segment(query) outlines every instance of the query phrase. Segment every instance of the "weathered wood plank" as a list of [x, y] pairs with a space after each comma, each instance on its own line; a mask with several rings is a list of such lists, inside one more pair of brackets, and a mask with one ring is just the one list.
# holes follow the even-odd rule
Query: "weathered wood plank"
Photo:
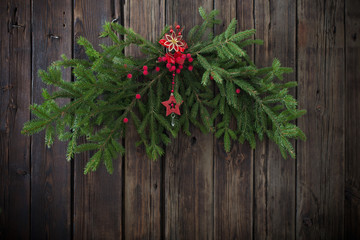
[[[161, 235], [161, 200], [160, 196], [161, 186], [161, 164], [162, 160], [152, 161], [147, 157], [144, 146], [136, 147], [135, 144], [139, 139], [137, 132], [130, 118], [130, 122], [128, 126], [125, 141], [126, 150], [125, 163], [125, 187], [124, 191], [125, 217], [125, 239], [159, 239]], [[156, 1], [126, 0], [124, 10], [124, 23], [126, 27], [130, 27], [136, 32], [151, 41], [155, 41], [159, 35], [164, 25], [164, 16], [165, 0]], [[126, 54], [136, 57], [142, 56], [137, 48], [127, 48]]]
[[[224, 150], [223, 139], [216, 139], [214, 145], [214, 216], [214, 239], [252, 239], [253, 209], [253, 151], [248, 144], [241, 144], [234, 142], [231, 152], [227, 154]], [[238, 1], [234, 0], [220, 1], [215, 1], [215, 8], [221, 11], [219, 18], [223, 20], [223, 24], [215, 28], [215, 34], [219, 34], [226, 29], [232, 18], [238, 19], [238, 25], [237, 30], [241, 31], [254, 28], [253, 9], [253, 1]], [[251, 59], [253, 56], [253, 47], [249, 47], [247, 50]], [[233, 121], [232, 124], [234, 128], [237, 124]]]
[[31, 42], [30, 38], [31, 24], [31, 7], [29, 2], [17, 1], [2, 1], [0, 8], [0, 18], [1, 24], [0, 29], [1, 39], [0, 43], [1, 47], [0, 58], [0, 167], [0, 239], [29, 239], [30, 229], [30, 146], [30, 138], [23, 136], [20, 132], [24, 123], [30, 119], [28, 107], [31, 100]]
[[346, 158], [345, 204], [345, 239], [353, 239], [360, 238], [360, 163], [359, 159], [360, 155], [359, 143], [360, 139], [360, 127], [359, 123], [360, 115], [360, 83], [359, 79], [360, 73], [360, 57], [360, 1], [355, 1], [347, 0], [345, 3], [345, 17], [346, 23], [345, 27], [346, 47], [346, 114], [346, 133], [345, 142], [346, 150], [345, 154]]
[[340, 0], [323, 1], [301, 0], [298, 4], [298, 77], [299, 86], [298, 91], [299, 105], [308, 110], [307, 114], [298, 120], [298, 124], [305, 132], [308, 137], [306, 142], [298, 141], [297, 180], [297, 214], [296, 219], [297, 223], [296, 234], [298, 239], [342, 239], [344, 235], [344, 183], [345, 143], [344, 134], [345, 110], [345, 88], [344, 73], [345, 69], [344, 46], [344, 1]]
[[[181, 133], [178, 136], [167, 149], [165, 160], [165, 214], [164, 218], [165, 224], [165, 239], [212, 239], [213, 237], [213, 175], [213, 137], [211, 133], [206, 135], [191, 126], [192, 137], [188, 137]], [[170, 25], [179, 24], [185, 27], [184, 36], [186, 40], [187, 32], [196, 24], [201, 23], [201, 18], [198, 13], [198, 9], [201, 5], [208, 11], [213, 10], [213, 1], [208, 0], [190, 1], [180, 1], [174, 0], [167, 2], [166, 11], [166, 23]]]
[[[84, 168], [91, 154], [84, 153], [75, 157], [74, 168], [74, 239], [121, 239], [123, 234], [122, 221], [122, 185], [123, 181], [122, 176], [122, 157], [113, 161], [114, 171], [112, 175], [108, 174], [103, 164], [99, 167], [98, 171], [85, 175], [83, 174]], [[89, 1], [84, 1], [80, 0], [75, 2], [74, 11], [74, 41], [80, 36], [86, 37], [93, 45], [95, 49], [100, 50], [99, 44], [109, 44], [112, 42], [108, 39], [99, 39], [99, 34], [102, 30], [102, 25], [107, 21], [111, 21], [115, 18], [121, 16], [119, 4], [115, 5], [114, 1], [110, 0], [100, 2], [95, 0]], [[74, 42], [74, 58], [85, 58], [84, 49]]]
[[[45, 146], [44, 139], [44, 132], [32, 136], [31, 157], [31, 170], [32, 174], [31, 181], [31, 238], [36, 239], [66, 239], [70, 238], [71, 230], [71, 164], [66, 161], [66, 144], [58, 141], [54, 141], [54, 145], [49, 149]], [[39, 69], [46, 69], [52, 61], [59, 59], [61, 54], [71, 55], [71, 40], [72, 2], [69, 0], [65, 1], [37, 1], [33, 3], [33, 9], [32, 13], [33, 23], [32, 47], [33, 51], [32, 60], [32, 72], [33, 80], [32, 99], [34, 103], [42, 103], [42, 88], [47, 86], [39, 78], [37, 73]], [[64, 71], [64, 79], [70, 81], [70, 70]], [[64, 104], [67, 102], [61, 99], [60, 104]], [[51, 86], [49, 90], [55, 90]]]
[[[254, 237], [257, 239], [295, 239], [295, 214], [296, 190], [295, 186], [296, 164], [296, 160], [289, 158], [284, 160], [275, 144], [267, 140], [264, 142], [259, 142], [255, 154], [255, 164], [254, 169], [255, 173], [255, 203], [254, 216], [255, 220]], [[283, 66], [292, 67], [295, 72], [296, 54], [296, 8], [295, 1], [275, 1], [255, 0], [255, 26], [257, 30], [256, 37], [264, 40], [264, 46], [256, 46], [255, 51], [255, 61], [257, 66], [262, 67], [268, 66], [272, 64], [273, 58], [278, 58], [281, 62]], [[287, 81], [294, 81], [296, 77], [294, 73], [285, 76]]]

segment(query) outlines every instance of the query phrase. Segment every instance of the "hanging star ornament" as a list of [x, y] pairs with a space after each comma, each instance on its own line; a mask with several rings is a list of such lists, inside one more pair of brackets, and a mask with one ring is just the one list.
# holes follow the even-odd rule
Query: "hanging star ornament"
[[171, 92], [170, 98], [166, 101], [162, 102], [162, 103], [166, 108], [166, 116], [171, 115], [169, 114], [174, 113], [178, 115], [181, 115], [179, 107], [180, 107], [181, 103], [177, 103], [175, 98], [173, 94]]

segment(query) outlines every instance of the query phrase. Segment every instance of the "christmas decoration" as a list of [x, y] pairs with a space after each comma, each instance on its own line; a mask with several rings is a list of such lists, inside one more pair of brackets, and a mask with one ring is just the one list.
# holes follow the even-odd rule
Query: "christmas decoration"
[[[218, 11], [214, 10], [207, 14], [202, 7], [199, 11], [204, 21], [201, 25], [195, 26], [185, 35], [183, 26], [165, 27], [158, 41], [152, 43], [130, 29], [116, 23], [106, 23], [101, 37], [109, 37], [114, 43], [109, 46], [101, 45], [101, 51], [97, 51], [85, 38], [81, 37], [76, 41], [85, 49], [87, 59], [72, 59], [62, 56], [62, 60], [55, 62], [45, 71], [39, 71], [39, 75], [44, 83], [58, 87], [52, 94], [43, 88], [44, 103], [31, 105], [30, 109], [36, 117], [25, 124], [21, 133], [31, 135], [45, 129], [45, 142], [50, 147], [56, 135], [61, 141], [68, 141], [67, 160], [72, 159], [75, 153], [94, 150], [94, 154], [86, 165], [84, 172], [95, 171], [102, 161], [110, 173], [113, 171], [112, 160], [126, 153], [121, 139], [126, 137], [126, 128], [129, 122], [133, 122], [140, 137], [139, 144], [143, 144], [149, 157], [155, 160], [164, 153], [163, 147], [171, 142], [171, 137], [177, 137], [180, 131], [191, 136], [189, 125], [192, 124], [204, 133], [213, 132], [217, 138], [223, 138], [225, 152], [230, 152], [232, 141], [249, 142], [253, 149], [256, 144], [256, 135], [261, 141], [266, 136], [277, 144], [284, 158], [289, 154], [294, 158], [295, 154], [290, 138], [305, 139], [305, 134], [291, 121], [306, 113], [297, 108], [297, 101], [288, 93], [288, 89], [296, 86], [296, 82], [281, 82], [284, 74], [292, 72], [290, 68], [282, 67], [276, 58], [270, 67], [257, 68], [245, 51], [246, 47], [253, 44], [262, 44], [262, 40], [254, 39], [255, 29], [235, 32], [237, 22], [234, 18], [225, 31], [215, 37], [213, 31], [214, 25], [221, 23], [216, 17]], [[124, 49], [130, 45], [137, 45], [145, 56], [139, 59], [124, 55]], [[71, 83], [62, 79], [62, 68], [71, 68], [75, 81]], [[60, 105], [54, 100], [60, 98], [71, 99], [68, 103]], [[81, 144], [76, 142], [81, 137], [85, 137], [88, 142]]]

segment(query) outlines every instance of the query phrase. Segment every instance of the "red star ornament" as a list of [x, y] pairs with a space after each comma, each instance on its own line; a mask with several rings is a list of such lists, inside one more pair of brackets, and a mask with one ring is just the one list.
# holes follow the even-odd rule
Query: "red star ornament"
[[[174, 113], [181, 116], [179, 106], [180, 108], [181, 103], [177, 103], [175, 98], [173, 94], [171, 94], [169, 99], [166, 101], [162, 102], [162, 103], [166, 108], [166, 116], [171, 115], [169, 114]], [[172, 105], [173, 103], [173, 107]]]

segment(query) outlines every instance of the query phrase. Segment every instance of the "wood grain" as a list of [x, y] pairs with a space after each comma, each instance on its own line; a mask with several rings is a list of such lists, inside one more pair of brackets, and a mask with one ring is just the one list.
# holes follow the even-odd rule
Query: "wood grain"
[[[165, 239], [213, 239], [213, 203], [213, 137], [211, 133], [206, 135], [193, 127], [189, 129], [192, 133], [190, 138], [181, 133], [179, 134], [178, 138], [173, 140], [171, 145], [167, 148], [165, 160], [165, 214]], [[166, 7], [166, 23], [169, 25], [180, 24], [185, 27], [185, 38], [189, 30], [196, 24], [201, 23], [201, 18], [198, 13], [198, 9], [201, 5], [208, 11], [213, 10], [213, 2], [201, 0], [193, 1], [177, 1], [168, 1]]]
[[[257, 239], [295, 239], [295, 212], [296, 190], [295, 185], [296, 163], [294, 159], [283, 159], [276, 145], [268, 140], [262, 142], [258, 141], [255, 153], [255, 165], [254, 169], [255, 181], [254, 237]], [[283, 66], [293, 68], [296, 72], [296, 8], [295, 1], [277, 1], [255, 0], [255, 26], [257, 30], [256, 37], [264, 40], [264, 46], [256, 46], [255, 51], [255, 64], [259, 67], [271, 66], [273, 59], [278, 58]], [[285, 76], [286, 81], [295, 81], [296, 77], [294, 73]]]
[[[230, 154], [224, 151], [223, 141], [221, 138], [214, 141], [214, 200], [215, 204], [214, 215], [214, 239], [252, 239], [253, 227], [252, 229], [253, 219], [253, 151], [248, 144], [240, 144], [234, 141]], [[238, 24], [237, 31], [241, 31], [254, 28], [253, 7], [253, 1], [237, 1], [230, 0], [226, 1], [215, 1], [215, 8], [220, 10], [219, 18], [223, 20], [222, 24], [215, 28], [215, 34], [219, 34], [226, 29], [232, 18], [238, 19]], [[250, 57], [253, 58], [253, 46], [246, 49]], [[236, 123], [232, 120], [231, 126], [236, 129]]]
[[0, 19], [1, 23], [0, 30], [1, 35], [0, 70], [0, 162], [0, 178], [1, 182], [0, 191], [0, 239], [25, 239], [29, 238], [30, 230], [30, 148], [30, 138], [23, 136], [20, 132], [24, 123], [30, 119], [28, 108], [31, 98], [31, 42], [30, 38], [31, 24], [31, 4], [20, 1], [2, 1], [0, 9]]
[[[122, 186], [123, 182], [122, 169], [122, 158], [113, 159], [114, 171], [111, 176], [107, 171], [102, 163], [97, 172], [90, 173], [86, 175], [83, 174], [84, 168], [89, 158], [89, 154], [84, 153], [76, 156], [74, 163], [74, 239], [121, 239], [123, 234], [122, 221]], [[108, 39], [101, 39], [98, 37], [103, 25], [107, 21], [111, 21], [115, 18], [122, 17], [119, 9], [120, 5], [115, 5], [114, 1], [108, 0], [100, 3], [94, 0], [88, 1], [81, 1], [75, 1], [74, 10], [74, 57], [79, 58], [83, 58], [86, 56], [83, 48], [76, 44], [76, 39], [80, 36], [86, 37], [93, 45], [95, 49], [100, 50], [99, 44], [109, 44], [112, 42]]]
[[[307, 239], [360, 239], [360, 164], [358, 160], [359, 112], [360, 3], [352, 0], [299, 0], [295, 1], [239, 0], [167, 0], [109, 0], [103, 1], [67, 0], [35, 1], [3, 0], [0, 6], [0, 174], [0, 239]], [[180, 24], [186, 27], [184, 38], [193, 25], [202, 22], [197, 8], [201, 6], [208, 10], [215, 8], [220, 10], [223, 24], [213, 29], [217, 33], [223, 31], [233, 16], [239, 20], [238, 31], [255, 27], [257, 31], [256, 37], [265, 40], [265, 45], [247, 48], [258, 66], [270, 66], [274, 57], [279, 58], [283, 66], [294, 67], [295, 73], [286, 76], [286, 81], [298, 79], [298, 90], [291, 92], [299, 98], [300, 108], [308, 109], [308, 114], [296, 121], [309, 138], [306, 142], [296, 141], [297, 159], [282, 159], [275, 144], [258, 142], [257, 150], [253, 151], [246, 145], [233, 144], [232, 153], [226, 154], [223, 150], [222, 141], [214, 138], [212, 134], [204, 135], [191, 126], [192, 134], [189, 138], [182, 134], [166, 148], [166, 155], [156, 162], [149, 161], [143, 147], [136, 148], [134, 143], [139, 139], [130, 120], [126, 137], [126, 158], [114, 161], [114, 175], [109, 175], [103, 165], [97, 172], [84, 176], [82, 172], [90, 155], [86, 154], [77, 155], [73, 163], [65, 161], [66, 143], [56, 143], [50, 150], [45, 147], [43, 133], [28, 138], [19, 134], [23, 124], [31, 118], [28, 107], [31, 102], [42, 103], [41, 88], [45, 86], [36, 74], [39, 69], [44, 69], [62, 53], [79, 58], [85, 57], [84, 50], [75, 43], [77, 36], [86, 36], [96, 47], [100, 43], [109, 43], [109, 40], [97, 38], [104, 22], [119, 17], [119, 21], [153, 42], [165, 24]], [[125, 53], [141, 57], [135, 48], [129, 48]], [[70, 71], [64, 71], [64, 77], [70, 81]]]
[[[124, 179], [125, 183], [124, 195], [125, 207], [124, 226], [126, 239], [159, 239], [162, 233], [161, 224], [161, 177], [162, 179], [161, 170], [162, 160], [152, 161], [147, 157], [144, 146], [136, 147], [135, 144], [140, 139], [130, 118], [125, 140], [126, 152], [124, 169], [125, 173]], [[126, 27], [129, 27], [150, 41], [155, 41], [159, 35], [165, 23], [164, 19], [165, 0], [156, 1], [126, 0], [124, 8], [124, 23]], [[138, 48], [132, 47], [125, 50], [126, 54], [136, 57], [142, 57]]]
[[345, 3], [345, 30], [346, 62], [346, 123], [345, 150], [346, 162], [345, 197], [345, 239], [357, 239], [360, 235], [360, 227], [359, 229], [360, 218], [360, 163], [359, 159], [360, 155], [359, 143], [360, 139], [360, 126], [359, 122], [360, 116], [360, 97], [359, 93], [360, 89], [360, 83], [359, 79], [360, 73], [360, 58], [359, 60], [360, 52], [360, 2], [348, 0]]
[[345, 141], [344, 136], [345, 128], [345, 84], [344, 77], [345, 69], [344, 46], [344, 1], [340, 0], [324, 1], [300, 0], [298, 4], [298, 93], [300, 106], [308, 111], [306, 115], [298, 120], [298, 124], [305, 132], [308, 137], [306, 142], [299, 141], [297, 147], [298, 152], [297, 171], [297, 225], [296, 234], [298, 239], [342, 239], [344, 235], [344, 177]]
[[[66, 144], [58, 141], [54, 141], [54, 145], [50, 148], [46, 147], [44, 141], [44, 132], [32, 136], [31, 157], [31, 170], [32, 174], [31, 183], [31, 238], [36, 239], [65, 239], [70, 238], [71, 232], [71, 219], [70, 215], [71, 203], [71, 164], [66, 161]], [[32, 74], [33, 78], [32, 99], [32, 103], [42, 103], [42, 88], [46, 87], [51, 91], [56, 88], [46, 86], [37, 75], [38, 70], [42, 69], [46, 69], [51, 62], [59, 59], [61, 54], [71, 55], [71, 38], [72, 4], [70, 0], [61, 2], [57, 1], [37, 1], [33, 3], [32, 17], [38, 21], [33, 21], [32, 28], [33, 31], [32, 36]], [[70, 70], [62, 72], [65, 80], [70, 81]], [[68, 101], [61, 100], [57, 102], [62, 105]]]

